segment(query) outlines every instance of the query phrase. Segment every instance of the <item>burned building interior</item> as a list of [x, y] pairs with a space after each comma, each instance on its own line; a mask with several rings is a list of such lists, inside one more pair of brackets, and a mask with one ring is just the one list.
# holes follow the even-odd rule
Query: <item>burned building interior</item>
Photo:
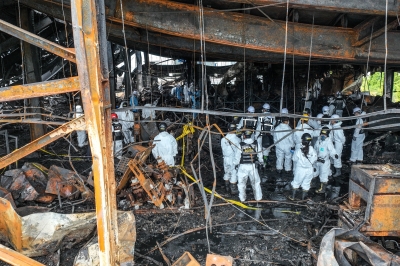
[[365, 0], [332, 1], [299, 0], [0, 0], [0, 265], [226, 265], [400, 265], [400, 0]]

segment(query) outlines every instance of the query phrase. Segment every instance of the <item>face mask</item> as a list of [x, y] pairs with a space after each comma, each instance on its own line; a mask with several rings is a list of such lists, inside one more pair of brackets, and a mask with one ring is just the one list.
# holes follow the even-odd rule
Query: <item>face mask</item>
[[304, 146], [308, 146], [309, 144], [309, 142], [307, 141], [302, 141], [302, 145]]
[[322, 142], [323, 141], [326, 139], [326, 136], [322, 135], [321, 138]]

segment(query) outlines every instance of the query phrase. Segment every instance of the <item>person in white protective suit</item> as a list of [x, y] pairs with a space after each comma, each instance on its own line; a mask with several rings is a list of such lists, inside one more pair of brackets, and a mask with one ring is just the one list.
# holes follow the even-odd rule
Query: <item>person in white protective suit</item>
[[307, 195], [310, 188], [310, 184], [313, 177], [313, 169], [314, 169], [313, 165], [317, 158], [317, 154], [313, 148], [310, 144], [312, 139], [311, 135], [308, 133], [304, 133], [301, 138], [302, 139], [301, 148], [295, 150], [292, 160], [297, 163], [294, 170], [294, 178], [291, 183], [292, 189], [292, 195], [288, 197], [291, 201], [296, 199], [296, 194], [299, 188], [302, 187], [302, 200], [304, 200]]
[[[332, 141], [334, 144], [335, 149], [338, 156], [338, 159], [334, 159], [334, 166], [336, 171], [333, 177], [337, 177], [341, 175], [342, 162], [341, 159], [344, 144], [346, 139], [344, 135], [344, 131], [341, 128], [342, 121], [338, 120], [331, 120], [331, 125], [333, 130], [331, 131], [329, 136]], [[335, 114], [330, 118], [339, 119], [339, 115]]]
[[[86, 130], [78, 130], [76, 131], [77, 135], [77, 139], [78, 145], [79, 148], [83, 148], [87, 143], [86, 138], [87, 140], [87, 134]], [[76, 105], [75, 109], [75, 113], [74, 117], [77, 118], [81, 117], [85, 114], [83, 114], [83, 110], [81, 105]]]
[[318, 157], [316, 165], [316, 169], [319, 175], [320, 182], [321, 184], [320, 188], [315, 191], [316, 193], [321, 194], [325, 194], [328, 181], [328, 177], [330, 173], [330, 157], [333, 159], [338, 159], [338, 156], [331, 140], [329, 137], [329, 128], [324, 126], [321, 130], [320, 136], [314, 147], [317, 153], [317, 157]]
[[322, 114], [325, 115], [329, 115], [330, 111], [329, 106], [323, 106], [322, 109]]
[[243, 202], [246, 200], [246, 188], [247, 180], [249, 177], [253, 191], [255, 200], [258, 201], [262, 199], [262, 192], [260, 183], [260, 179], [256, 165], [257, 158], [259, 163], [262, 163], [262, 154], [258, 150], [257, 141], [252, 139], [252, 131], [246, 130], [244, 134], [244, 139], [241, 143], [241, 156], [240, 163], [237, 174], [238, 180], [239, 199]]
[[[354, 130], [352, 142], [351, 147], [351, 151], [350, 164], [358, 163], [362, 163], [363, 159], [363, 144], [365, 137], [365, 133], [362, 127], [367, 124], [366, 123], [365, 124], [362, 118], [357, 118], [356, 123], [356, 127]], [[363, 113], [362, 112], [360, 108], [358, 107], [357, 107], [353, 109], [353, 113], [356, 117]]]
[[[318, 128], [319, 124], [318, 126], [317, 120], [311, 119], [312, 115], [310, 110], [309, 108], [305, 108], [303, 112], [303, 116], [308, 116], [307, 124], [312, 128], [314, 129]], [[298, 124], [297, 122], [297, 127], [302, 123], [302, 119], [299, 119]]]
[[[284, 115], [289, 113], [287, 108], [282, 108], [281, 112], [279, 112], [283, 115]], [[276, 120], [276, 125], [274, 126], [278, 126], [282, 121], [282, 117], [277, 117]]]
[[308, 118], [301, 118], [301, 123], [295, 128], [299, 131], [296, 131], [293, 135], [293, 139], [295, 146], [296, 149], [298, 149], [302, 147], [302, 136], [304, 133], [308, 133], [311, 137], [313, 134], [313, 129], [308, 123]]
[[267, 148], [273, 144], [273, 139], [272, 132], [276, 123], [276, 122], [275, 118], [271, 116], [270, 110], [270, 106], [267, 102], [263, 106], [262, 113], [263, 111], [263, 116], [258, 117], [257, 125], [255, 133], [255, 137], [257, 140], [262, 149], [263, 161], [264, 161], [263, 166], [264, 168], [269, 165], [269, 158], [268, 158], [270, 150], [270, 149]]
[[240, 144], [241, 140], [236, 134], [236, 124], [230, 123], [228, 127], [229, 132], [227, 133], [225, 137], [221, 139], [221, 145], [224, 161], [223, 159], [224, 165], [224, 175], [223, 179], [225, 180], [225, 186], [226, 192], [230, 193], [234, 195], [238, 194], [237, 185], [237, 172], [236, 168], [240, 161], [241, 152], [240, 151]]
[[[147, 119], [152, 120], [156, 118], [156, 114], [154, 109], [148, 109], [144, 108], [143, 110], [142, 108], [142, 117], [143, 119]], [[152, 103], [154, 104], [149, 103], [147, 103], [143, 106], [146, 107], [156, 107], [157, 105], [157, 100]]]
[[152, 153], [154, 157], [157, 161], [162, 160], [168, 165], [171, 166], [175, 165], [175, 157], [178, 152], [177, 147], [177, 142], [175, 138], [170, 134], [166, 131], [167, 126], [166, 123], [162, 122], [157, 126], [160, 132], [154, 139], [154, 142], [155, 146], [152, 151]]
[[[125, 145], [126, 144], [134, 142], [133, 130], [134, 124], [134, 113], [130, 110], [122, 110], [120, 111], [115, 111], [119, 118], [119, 121], [122, 126], [122, 131], [124, 138]], [[126, 107], [121, 106], [120, 109], [124, 108]]]
[[[237, 125], [237, 129], [252, 130], [256, 130], [257, 126], [258, 118], [256, 117], [242, 117], [240, 120], [239, 124]], [[246, 111], [250, 114], [254, 114], [255, 113], [255, 109], [253, 106], [249, 106]], [[253, 132], [252, 138], [254, 138], [254, 134]]]
[[[333, 186], [331, 188], [331, 192], [330, 199], [333, 200], [333, 199], [338, 197], [340, 192], [340, 182], [339, 177], [341, 176], [341, 172], [342, 164], [341, 157], [344, 144], [346, 139], [344, 135], [343, 129], [341, 129], [341, 124], [343, 123], [339, 120], [331, 120], [332, 129], [333, 129], [330, 133], [330, 137], [334, 144], [335, 149], [338, 155], [338, 158], [333, 160], [335, 169], [336, 171], [334, 175], [332, 176], [335, 178], [335, 182]], [[330, 118], [340, 119], [339, 115], [335, 114]]]
[[281, 174], [283, 169], [283, 165], [287, 173], [291, 171], [292, 163], [292, 146], [294, 148], [294, 143], [292, 135], [287, 136], [292, 129], [289, 125], [289, 117], [281, 117], [282, 123], [277, 126], [274, 131], [273, 134], [274, 143], [276, 143], [276, 169], [279, 174]]
[[122, 158], [123, 140], [122, 126], [119, 122], [119, 119], [117, 114], [116, 113], [112, 113], [111, 115], [112, 123], [112, 127], [113, 147], [113, 151], [114, 157], [120, 159]]

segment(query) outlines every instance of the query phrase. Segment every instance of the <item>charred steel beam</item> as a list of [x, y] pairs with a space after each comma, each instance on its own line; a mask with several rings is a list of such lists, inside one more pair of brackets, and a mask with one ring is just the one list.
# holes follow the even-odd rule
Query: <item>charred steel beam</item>
[[[87, 127], [92, 155], [95, 196], [99, 250], [99, 257], [100, 265], [119, 265], [118, 260], [118, 233], [116, 199], [115, 188], [114, 160], [112, 151], [111, 112], [110, 92], [105, 37], [105, 23], [104, 12], [104, 4], [103, 0], [97, 0], [95, 5], [95, 0], [72, 0], [71, 4], [71, 8], [74, 43], [76, 51], [77, 65], [80, 80], [82, 101], [87, 121]], [[98, 21], [96, 14], [100, 17]]]
[[44, 82], [34, 83], [23, 85], [19, 85], [7, 87], [0, 87], [0, 102], [5, 101], [11, 101], [23, 99], [34, 96], [39, 97], [46, 96], [54, 94], [58, 94], [77, 91], [80, 90], [79, 77], [72, 77], [68, 78]]
[[[283, 46], [285, 31], [284, 22], [272, 22], [263, 18], [235, 13], [225, 13], [207, 12], [208, 16], [219, 18], [217, 22], [213, 19], [205, 19], [206, 27], [214, 27], [215, 37], [205, 46], [207, 54], [213, 55], [217, 58], [240, 61], [243, 53], [243, 46], [247, 47], [246, 52], [246, 60], [281, 63], [283, 59]], [[165, 7], [170, 1], [160, 1], [160, 6], [155, 5], [155, 1], [148, 0], [141, 2], [140, 7], [151, 14], [150, 22], [134, 23], [135, 27], [125, 24], [125, 32], [128, 43], [134, 49], [146, 51], [150, 45], [150, 50], [156, 50], [155, 55], [164, 50], [167, 56], [172, 56], [175, 52], [180, 50], [192, 53], [197, 52], [199, 36], [193, 34], [199, 32], [197, 25], [197, 7], [190, 5], [175, 3], [177, 7], [174, 9]], [[353, 47], [352, 42], [357, 42], [357, 32], [351, 29], [339, 29], [335, 27], [328, 27], [314, 26], [312, 60], [321, 60], [331, 63], [356, 63], [361, 64], [366, 63], [368, 56], [368, 46]], [[288, 61], [295, 46], [295, 60], [308, 58], [311, 35], [311, 26], [297, 23], [289, 23]], [[56, 2], [42, 1], [18, 0], [23, 4], [63, 20], [62, 5]], [[123, 44], [122, 25], [114, 22], [122, 20], [113, 16], [113, 10], [119, 9], [119, 4], [114, 0], [107, 0], [109, 18], [112, 22], [108, 24], [106, 28], [114, 28], [108, 33], [112, 41]], [[388, 42], [389, 50], [388, 64], [400, 64], [400, 53], [396, 43], [400, 43], [400, 35], [395, 32], [388, 32], [388, 38], [393, 42]], [[372, 44], [370, 58], [370, 64], [383, 64], [385, 55], [381, 51], [385, 41], [377, 37]], [[124, 14], [127, 19], [136, 20], [136, 14], [128, 11], [133, 7], [124, 4]], [[63, 1], [66, 21], [71, 21], [69, 10], [66, 5], [67, 1]], [[150, 31], [150, 25], [157, 24], [161, 30]], [[230, 37], [232, 43], [220, 41], [224, 36]], [[243, 44], [235, 39], [241, 40], [243, 34], [246, 39]], [[139, 19], [149, 13], [138, 13]], [[255, 23], [261, 24], [258, 28], [251, 26]], [[175, 20], [169, 20], [170, 16], [176, 16]], [[174, 25], [185, 27], [184, 31]], [[253, 47], [245, 44], [253, 42]], [[192, 11], [184, 13], [185, 8]], [[230, 31], [234, 33], [236, 28], [236, 34], [230, 35]], [[171, 12], [167, 17], [164, 12]], [[136, 1], [132, 1], [132, 5], [136, 5]], [[297, 32], [292, 36], [293, 29]], [[206, 9], [213, 11], [219, 11], [214, 9]], [[176, 23], [171, 26], [165, 24]], [[302, 56], [297, 52], [301, 51]], [[316, 57], [318, 54], [323, 57]], [[304, 33], [300, 29], [305, 29]], [[185, 34], [189, 30], [190, 34]], [[244, 28], [241, 32], [237, 31]]]
[[[50, 125], [61, 125], [65, 124], [64, 122], [48, 121], [39, 119], [23, 119], [25, 118], [17, 119], [3, 119], [3, 117], [0, 121], [2, 123], [11, 123], [15, 124], [16, 123], [33, 124]], [[0, 125], [1, 127], [1, 123]]]
[[[284, 53], [285, 41], [285, 22], [279, 21], [272, 21], [268, 19], [245, 14], [221, 12], [210, 8], [204, 8], [204, 38], [207, 42], [277, 53]], [[184, 4], [163, 0], [148, 0], [144, 1], [134, 0], [122, 0], [125, 24], [143, 28], [153, 31], [175, 36], [199, 40], [201, 37], [198, 22], [199, 7], [195, 5]], [[312, 31], [315, 37], [313, 41], [312, 57], [339, 59], [353, 58], [355, 53], [351, 46], [351, 44], [355, 37], [353, 30], [344, 28], [315, 26], [289, 22], [287, 53], [293, 54], [297, 56], [308, 56], [310, 52], [310, 43]], [[117, 2], [113, 4], [108, 1], [110, 5], [106, 11], [107, 18], [117, 23], [121, 23], [122, 14], [117, 0], [112, 0]]]
[[58, 139], [75, 130], [85, 130], [85, 119], [83, 115], [82, 117], [78, 118], [66, 123], [65, 124], [35, 140], [24, 146], [1, 158], [0, 159], [0, 169], [1, 169], [28, 155]]
[[[362, 14], [381, 15], [385, 15], [386, 7], [385, 1], [373, 0], [349, 0], [345, 1], [337, 0], [326, 1], [316, 0], [290, 0], [289, 5], [290, 8], [307, 9], [321, 10], [337, 12]], [[255, 5], [264, 5], [275, 4], [279, 5], [286, 6], [288, 0], [253, 0], [249, 1], [243, 0], [229, 0], [229, 2], [244, 3], [248, 4], [250, 2]], [[396, 16], [399, 11], [399, 1], [395, 0], [393, 1], [389, 1], [388, 8], [388, 16]], [[218, 0], [215, 2], [222, 1]]]
[[[369, 42], [371, 40], [369, 39], [374, 39], [384, 34], [386, 29], [385, 28], [385, 22], [383, 18], [383, 25], [373, 25], [378, 22], [374, 18], [372, 23], [368, 24], [368, 26], [363, 25], [359, 27], [357, 26], [358, 30], [360, 28], [368, 27], [364, 30], [369, 34], [366, 34], [366, 36], [362, 37], [361, 32], [363, 32], [364, 31], [360, 30], [357, 31], [359, 39], [355, 42], [354, 41], [353, 46], [358, 47], [363, 45]], [[393, 20], [387, 24], [387, 30], [390, 30], [396, 28], [399, 24], [398, 20], [396, 19]], [[372, 34], [371, 36], [371, 32], [372, 30]]]
[[43, 49], [55, 54], [63, 58], [75, 63], [76, 61], [75, 56], [74, 49], [68, 48], [61, 46], [30, 32], [22, 29], [18, 27], [3, 20], [0, 20], [0, 31], [6, 32], [6, 33], [24, 41]]

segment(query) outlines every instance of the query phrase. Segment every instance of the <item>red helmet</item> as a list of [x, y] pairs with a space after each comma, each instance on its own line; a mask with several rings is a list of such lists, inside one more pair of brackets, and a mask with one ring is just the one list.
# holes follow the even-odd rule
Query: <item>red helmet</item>
[[111, 113], [111, 119], [114, 120], [118, 120], [118, 115], [115, 113]]

